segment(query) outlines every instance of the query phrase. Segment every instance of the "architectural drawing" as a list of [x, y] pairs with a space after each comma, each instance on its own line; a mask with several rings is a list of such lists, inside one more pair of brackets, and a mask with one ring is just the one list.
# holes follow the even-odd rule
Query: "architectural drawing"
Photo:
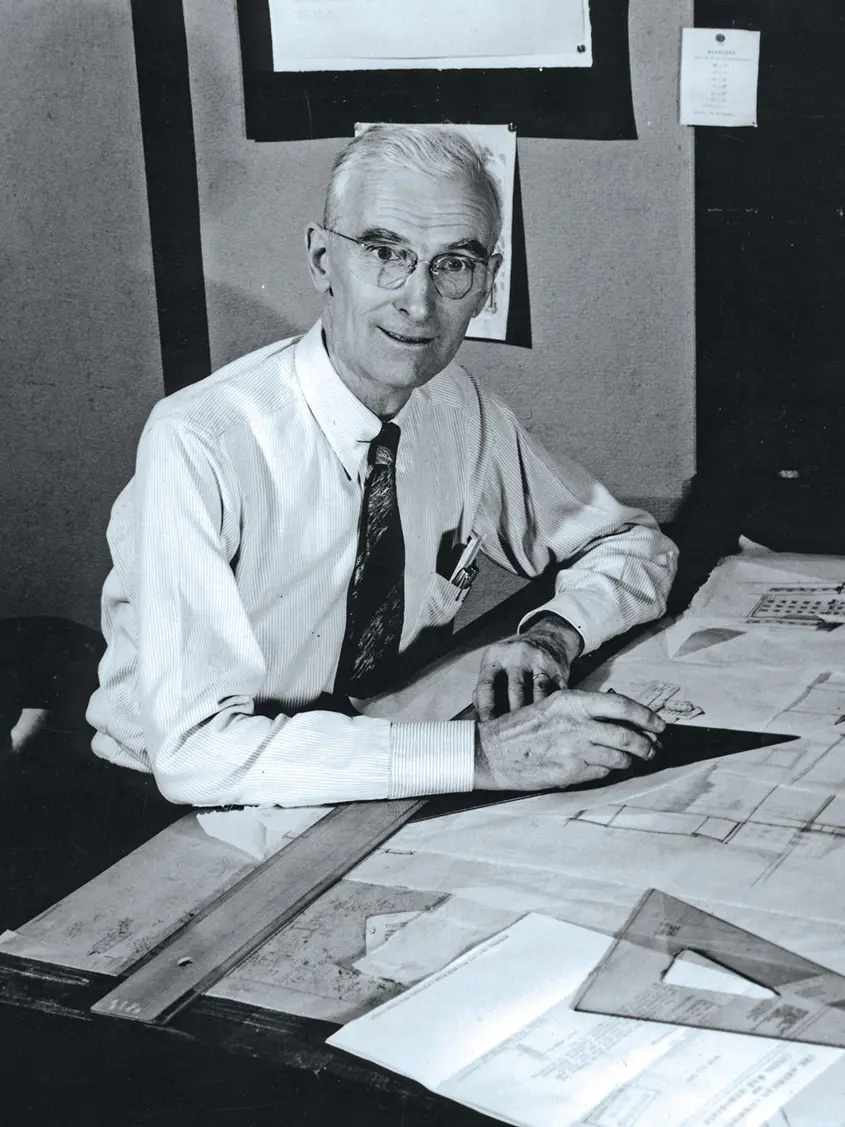
[[682, 696], [677, 695], [682, 691], [680, 686], [657, 681], [643, 684], [641, 692], [637, 694], [637, 699], [657, 713], [668, 723], [674, 723], [680, 721], [687, 721], [703, 715], [705, 710]]
[[773, 586], [758, 600], [745, 621], [752, 625], [786, 625], [816, 628], [826, 623], [838, 625], [845, 621], [845, 584], [835, 586], [797, 585]]

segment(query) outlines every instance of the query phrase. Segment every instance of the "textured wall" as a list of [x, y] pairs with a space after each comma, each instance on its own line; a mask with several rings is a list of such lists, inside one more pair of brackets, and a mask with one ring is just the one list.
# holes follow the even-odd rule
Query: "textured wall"
[[2, 282], [0, 413], [0, 501], [3, 535], [0, 541], [0, 615], [57, 614], [95, 625], [99, 622], [99, 591], [108, 563], [104, 532], [110, 505], [131, 472], [135, 445], [144, 417], [162, 390], [131, 25], [127, 0], [4, 0], [0, 60], [0, 208], [3, 218], [0, 254]]

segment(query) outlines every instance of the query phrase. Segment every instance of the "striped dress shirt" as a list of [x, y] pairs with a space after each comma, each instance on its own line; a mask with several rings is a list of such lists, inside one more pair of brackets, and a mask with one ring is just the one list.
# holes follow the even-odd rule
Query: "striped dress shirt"
[[[346, 620], [346, 595], [354, 563], [368, 447], [382, 423], [345, 387], [328, 359], [319, 323], [305, 336], [262, 348], [162, 401], [154, 409], [140, 439], [135, 475], [114, 504], [108, 532], [113, 567], [103, 588], [102, 613], [107, 648], [88, 712], [96, 754], [125, 766], [154, 773], [162, 793], [172, 800], [196, 805], [258, 804], [303, 805], [468, 790], [474, 785], [474, 725], [471, 721], [408, 723], [345, 715], [319, 708], [320, 697], [332, 691]], [[648, 514], [622, 506], [579, 465], [555, 460], [519, 427], [514, 415], [454, 363], [411, 396], [396, 418], [402, 433], [396, 469], [397, 492], [406, 547], [405, 612], [400, 651], [407, 657], [450, 624], [462, 604], [442, 565], [444, 547], [453, 557], [473, 532], [489, 558], [521, 576], [536, 577], [554, 560], [563, 564], [554, 598], [542, 608], [563, 616], [581, 633], [587, 652], [609, 637], [663, 612], [677, 553]]]

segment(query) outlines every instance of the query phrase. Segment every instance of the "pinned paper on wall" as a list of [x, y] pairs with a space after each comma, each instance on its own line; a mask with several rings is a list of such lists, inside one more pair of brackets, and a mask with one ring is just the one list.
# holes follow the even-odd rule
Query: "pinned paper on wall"
[[274, 71], [288, 71], [443, 68], [582, 67], [593, 65], [588, 0], [403, 0], [400, 5], [394, 0], [269, 0]]
[[684, 125], [702, 125], [732, 127], [757, 126], [757, 96], [760, 42], [760, 32], [734, 29], [684, 28], [682, 34], [680, 123]]
[[[506, 341], [510, 305], [513, 247], [514, 194], [516, 156], [516, 132], [507, 125], [438, 124], [440, 128], [459, 131], [467, 135], [486, 156], [487, 165], [498, 186], [502, 203], [502, 230], [494, 251], [502, 255], [502, 264], [497, 275], [488, 301], [479, 314], [471, 320], [466, 336], [470, 338], [498, 341]], [[356, 136], [370, 127], [371, 123], [356, 123], [355, 130]]]
[[[513, 122], [521, 136], [594, 140], [634, 140], [637, 136], [631, 81], [627, 0], [589, 4], [589, 0], [236, 0], [244, 79], [246, 137], [259, 142], [300, 141], [348, 136], [356, 120]], [[530, 347], [529, 317], [513, 299], [509, 342]]]

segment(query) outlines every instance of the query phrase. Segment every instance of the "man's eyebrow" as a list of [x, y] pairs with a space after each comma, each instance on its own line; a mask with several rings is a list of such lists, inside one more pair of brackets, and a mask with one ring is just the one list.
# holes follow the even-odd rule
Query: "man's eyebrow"
[[481, 242], [474, 238], [468, 238], [449, 245], [447, 249], [446, 254], [450, 251], [467, 250], [479, 259], [485, 259], [489, 257], [487, 249]]
[[[388, 229], [379, 227], [369, 227], [356, 237], [361, 242], [376, 242], [391, 243], [406, 246], [410, 245], [404, 237], [397, 233]], [[470, 237], [451, 244], [439, 253], [447, 253], [464, 250], [480, 259], [486, 259], [490, 256], [486, 247], [477, 239]]]
[[363, 242], [389, 242], [408, 245], [406, 240], [397, 233], [381, 227], [369, 227], [362, 232], [357, 238]]

